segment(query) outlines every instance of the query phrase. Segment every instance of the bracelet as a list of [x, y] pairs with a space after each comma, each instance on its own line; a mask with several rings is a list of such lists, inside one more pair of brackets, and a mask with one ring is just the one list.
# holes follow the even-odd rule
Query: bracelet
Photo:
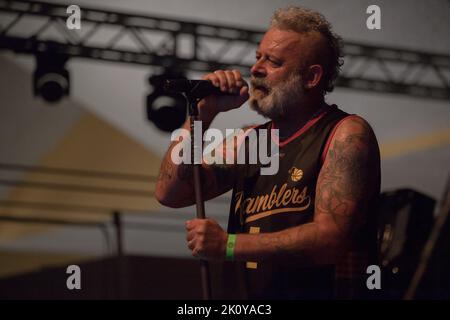
[[228, 237], [226, 247], [226, 260], [231, 261], [235, 260], [234, 259], [234, 252], [236, 241], [236, 234], [228, 234]]

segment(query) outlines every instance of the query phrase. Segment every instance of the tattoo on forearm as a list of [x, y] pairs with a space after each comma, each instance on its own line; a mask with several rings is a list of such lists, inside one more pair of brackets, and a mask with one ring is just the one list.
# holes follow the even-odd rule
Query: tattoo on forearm
[[[176, 144], [172, 144], [169, 148], [161, 164], [158, 180], [159, 187], [163, 190], [167, 190], [171, 188], [172, 185], [178, 181], [180, 181], [193, 185], [192, 178], [192, 166], [185, 164], [177, 165], [172, 162], [171, 157], [171, 153], [173, 148]], [[180, 194], [184, 197], [191, 197], [193, 193], [187, 192]]]
[[161, 164], [161, 166], [158, 178], [159, 181], [166, 180], [171, 180], [173, 175], [173, 170], [172, 165], [171, 163], [167, 161], [163, 161]]
[[312, 264], [312, 257], [317, 250], [316, 250], [318, 242], [318, 234], [317, 225], [313, 223], [309, 223], [304, 225], [283, 231], [279, 233], [272, 233], [262, 234], [257, 237], [259, 245], [274, 251], [273, 257], [277, 258], [294, 259], [304, 265]]
[[[179, 142], [174, 142], [169, 148], [161, 165], [158, 179], [158, 183], [162, 190], [171, 190], [175, 184], [177, 186], [177, 190], [182, 190], [184, 191], [175, 195], [178, 198], [192, 201], [194, 194], [194, 174], [193, 165], [184, 163], [176, 165], [171, 160], [170, 156], [173, 148]], [[211, 164], [209, 165], [203, 165], [200, 171], [201, 175], [201, 183], [204, 197], [209, 199], [225, 192], [233, 186], [235, 175], [235, 164]], [[224, 146], [223, 148], [224, 156], [226, 155]]]

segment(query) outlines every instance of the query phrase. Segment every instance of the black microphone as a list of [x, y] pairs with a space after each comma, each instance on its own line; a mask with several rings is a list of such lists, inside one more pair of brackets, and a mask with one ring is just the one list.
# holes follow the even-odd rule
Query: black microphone
[[169, 79], [164, 82], [164, 91], [172, 93], [183, 93], [192, 98], [201, 99], [207, 96], [212, 95], [239, 95], [239, 93], [235, 94], [232, 94], [228, 92], [222, 92], [219, 88], [214, 86], [210, 81], [206, 80], [198, 80], [176, 79]]

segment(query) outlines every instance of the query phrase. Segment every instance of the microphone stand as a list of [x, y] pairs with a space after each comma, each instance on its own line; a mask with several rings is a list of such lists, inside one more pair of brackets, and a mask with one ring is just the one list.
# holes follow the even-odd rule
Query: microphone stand
[[[190, 127], [191, 139], [191, 161], [193, 161], [193, 168], [194, 186], [196, 206], [196, 215], [198, 219], [205, 219], [205, 211], [201, 183], [201, 175], [202, 163], [201, 165], [202, 154], [200, 154], [200, 163], [195, 163], [195, 158], [196, 150], [201, 150], [202, 146], [198, 146], [196, 143], [194, 125], [194, 121], [199, 121], [198, 110], [197, 104], [200, 99], [191, 92], [184, 94], [189, 104]], [[200, 259], [200, 266], [203, 298], [205, 300], [211, 300], [211, 286], [209, 270], [209, 265], [206, 260]], [[199, 143], [202, 144], [202, 138]]]

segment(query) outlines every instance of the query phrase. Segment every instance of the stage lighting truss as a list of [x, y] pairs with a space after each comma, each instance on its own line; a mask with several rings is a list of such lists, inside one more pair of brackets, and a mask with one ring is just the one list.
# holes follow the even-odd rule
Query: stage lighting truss
[[[263, 35], [263, 31], [249, 28], [239, 28], [225, 25], [205, 23], [153, 16], [128, 14], [115, 11], [109, 11], [81, 6], [81, 30], [70, 30], [66, 27], [67, 5], [34, 1], [9, 0], [0, 0], [0, 49], [8, 49], [18, 53], [34, 54], [45, 52], [63, 53], [71, 57], [81, 57], [108, 61], [168, 67], [175, 67], [179, 69], [204, 72], [222, 68], [240, 69], [247, 76], [253, 62], [256, 48]], [[380, 93], [395, 93], [435, 99], [450, 99], [450, 55], [430, 53], [398, 48], [349, 42], [345, 44], [346, 57], [342, 72], [336, 83], [337, 86]]]

